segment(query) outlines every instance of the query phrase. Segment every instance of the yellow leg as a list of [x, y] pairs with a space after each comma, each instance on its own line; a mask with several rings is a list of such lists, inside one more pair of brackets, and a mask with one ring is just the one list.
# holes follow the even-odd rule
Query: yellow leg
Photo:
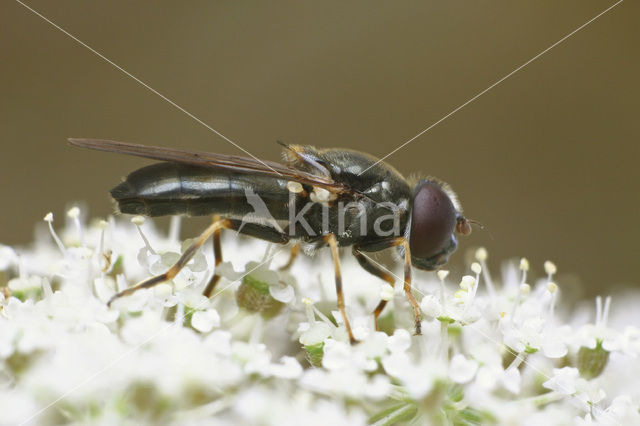
[[280, 267], [279, 266], [279, 270], [287, 270], [291, 267], [298, 255], [300, 250], [300, 246], [299, 244], [295, 244], [291, 249], [289, 261], [288, 259], [287, 263]]
[[114, 300], [124, 296], [130, 295], [139, 290], [145, 288], [149, 288], [165, 281], [173, 279], [180, 271], [192, 258], [200, 248], [213, 233], [229, 225], [227, 220], [223, 219], [217, 219], [188, 247], [175, 264], [164, 273], [149, 278], [130, 288], [124, 290], [116, 294], [108, 301], [107, 305], [110, 306]]
[[334, 234], [329, 234], [324, 237], [324, 241], [330, 246], [335, 272], [335, 281], [337, 296], [337, 303], [345, 324], [351, 344], [357, 343], [357, 341], [354, 337], [352, 331], [345, 309], [343, 289], [342, 288], [342, 281], [339, 258], [338, 246], [336, 238]]
[[415, 323], [415, 335], [421, 335], [421, 313], [419, 305], [412, 292], [412, 286], [411, 288], [412, 278], [411, 257], [409, 243], [407, 239], [403, 237], [396, 238], [397, 244], [395, 245], [403, 245], [404, 249], [404, 283], [403, 288], [405, 292], [406, 296], [413, 308]]

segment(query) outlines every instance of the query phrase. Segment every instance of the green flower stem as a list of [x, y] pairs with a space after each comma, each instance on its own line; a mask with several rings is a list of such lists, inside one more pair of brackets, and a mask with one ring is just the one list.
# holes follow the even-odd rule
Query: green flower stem
[[411, 403], [409, 403], [387, 409], [369, 419], [372, 426], [389, 426], [397, 424], [400, 422], [407, 421], [411, 419], [415, 416], [417, 409], [415, 405]]

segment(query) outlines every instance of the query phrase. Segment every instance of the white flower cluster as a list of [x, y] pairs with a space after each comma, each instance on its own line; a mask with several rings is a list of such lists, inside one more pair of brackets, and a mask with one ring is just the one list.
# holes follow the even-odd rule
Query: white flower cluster
[[[0, 424], [136, 424], [289, 425], [428, 424], [461, 425], [485, 424], [552, 425], [581, 424], [621, 425], [640, 424], [640, 388], [636, 383], [640, 370], [640, 327], [629, 295], [619, 312], [611, 307], [611, 298], [597, 299], [594, 320], [584, 311], [567, 312], [559, 301], [560, 286], [553, 282], [556, 266], [547, 261], [544, 266], [547, 277], [531, 285], [527, 282], [528, 260], [506, 269], [501, 283], [493, 282], [486, 268], [487, 251], [479, 249], [468, 274], [454, 287], [446, 272], [418, 274], [414, 289], [423, 313], [422, 336], [413, 335], [413, 317], [398, 277], [395, 289], [362, 270], [352, 258], [344, 256], [342, 268], [348, 314], [358, 343], [351, 346], [341, 317], [337, 312], [332, 263], [328, 255], [297, 259], [289, 272], [277, 270], [286, 260], [286, 250], [227, 232], [222, 243], [225, 260], [216, 269], [221, 278], [211, 299], [202, 295], [214, 264], [210, 246], [200, 251], [173, 280], [116, 300], [108, 309], [106, 302], [118, 291], [169, 268], [191, 241], [179, 242], [179, 221], [174, 219], [167, 236], [142, 219], [97, 221], [85, 225], [77, 208], [71, 209], [60, 238], [55, 232], [51, 213], [45, 217], [50, 233], [39, 236], [29, 250], [0, 246]], [[375, 329], [372, 312], [381, 299], [389, 301]]]

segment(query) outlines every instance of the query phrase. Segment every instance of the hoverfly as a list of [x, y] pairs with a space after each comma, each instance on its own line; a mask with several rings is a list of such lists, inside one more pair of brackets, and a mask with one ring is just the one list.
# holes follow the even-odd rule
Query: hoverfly
[[[110, 191], [121, 213], [150, 216], [181, 215], [212, 215], [214, 220], [167, 272], [150, 278], [115, 295], [110, 301], [173, 278], [209, 237], [213, 236], [215, 264], [222, 262], [220, 235], [221, 229], [229, 229], [273, 243], [285, 244], [295, 240], [289, 265], [301, 245], [316, 248], [329, 245], [333, 259], [338, 306], [351, 341], [355, 342], [344, 305], [338, 246], [351, 246], [353, 255], [364, 269], [394, 286], [395, 279], [363, 254], [397, 246], [404, 259], [404, 291], [413, 308], [416, 334], [420, 334], [421, 316], [419, 306], [411, 290], [411, 266], [426, 270], [434, 270], [444, 265], [457, 246], [456, 234], [469, 235], [472, 222], [464, 217], [456, 195], [446, 183], [434, 178], [421, 179], [413, 186], [394, 168], [365, 153], [343, 149], [319, 149], [309, 146], [283, 144], [285, 164], [266, 162], [246, 157], [181, 150], [104, 140], [70, 139], [71, 144], [80, 147], [143, 157], [163, 161], [134, 171]], [[220, 277], [215, 272], [203, 293], [210, 297]], [[373, 312], [376, 323], [386, 303], [382, 299]], [[253, 196], [259, 197], [259, 210], [251, 200]], [[254, 221], [246, 221], [253, 214]]]

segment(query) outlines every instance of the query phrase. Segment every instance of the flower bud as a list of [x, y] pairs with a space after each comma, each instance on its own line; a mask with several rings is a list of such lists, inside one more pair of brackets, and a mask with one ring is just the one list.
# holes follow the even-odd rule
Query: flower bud
[[80, 213], [80, 209], [76, 206], [74, 206], [67, 211], [67, 216], [70, 218], [74, 219], [79, 217]]
[[544, 264], [544, 268], [546, 273], [550, 275], [552, 275], [556, 273], [557, 272], [557, 268], [555, 264], [553, 262], [549, 261], [545, 261]]
[[590, 348], [583, 346], [579, 349], [577, 359], [577, 366], [581, 376], [586, 379], [592, 379], [598, 377], [604, 369], [609, 359], [609, 352], [602, 348], [602, 341], [598, 341], [595, 348]]
[[305, 346], [304, 348], [306, 352], [306, 356], [310, 364], [315, 367], [322, 367], [322, 361], [324, 353], [324, 342], [319, 343], [314, 345]]
[[140, 226], [144, 224], [146, 220], [144, 216], [137, 215], [132, 218], [131, 221], [134, 225]]
[[463, 276], [459, 285], [461, 289], [467, 290], [467, 291], [473, 288], [475, 284], [475, 277], [468, 275], [464, 275], [466, 276]]
[[477, 249], [475, 253], [475, 257], [479, 262], [486, 261], [486, 260], [488, 257], [488, 253], [486, 249], [487, 248], [481, 247]]
[[268, 283], [260, 281], [250, 275], [243, 276], [242, 282], [236, 293], [236, 300], [239, 306], [251, 312], [260, 312], [265, 318], [270, 318], [276, 315], [282, 308], [283, 304], [275, 299], [271, 296]]

